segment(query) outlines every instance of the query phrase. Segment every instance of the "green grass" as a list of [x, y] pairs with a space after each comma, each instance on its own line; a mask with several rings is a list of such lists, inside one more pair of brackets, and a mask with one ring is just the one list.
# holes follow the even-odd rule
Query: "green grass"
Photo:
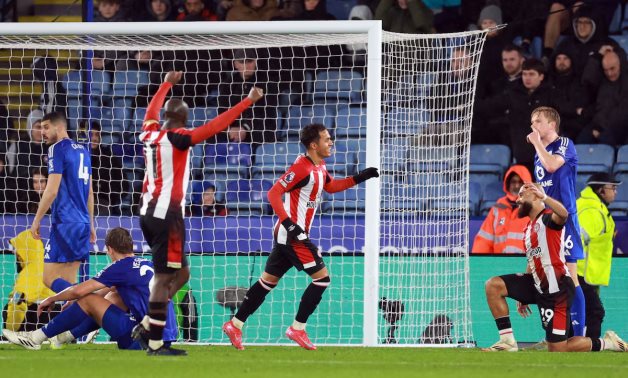
[[243, 352], [224, 346], [184, 346], [190, 356], [177, 358], [149, 357], [138, 351], [119, 351], [112, 345], [73, 345], [61, 350], [50, 350], [45, 346], [39, 351], [28, 351], [12, 345], [0, 344], [0, 369], [2, 377], [91, 377], [229, 377], [290, 377], [307, 378], [356, 377], [360, 378], [379, 377], [393, 378], [402, 377], [545, 377], [628, 377], [628, 353], [550, 353], [543, 351], [523, 351], [515, 353], [488, 353], [473, 349], [321, 347], [316, 351], [308, 351], [295, 347], [249, 347]]

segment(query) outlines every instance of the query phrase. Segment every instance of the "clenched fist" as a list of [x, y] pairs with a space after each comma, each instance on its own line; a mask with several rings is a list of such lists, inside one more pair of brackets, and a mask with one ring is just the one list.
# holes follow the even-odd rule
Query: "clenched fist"
[[264, 96], [264, 94], [263, 89], [257, 87], [253, 87], [249, 93], [248, 96], [249, 99], [254, 103], [256, 102]]

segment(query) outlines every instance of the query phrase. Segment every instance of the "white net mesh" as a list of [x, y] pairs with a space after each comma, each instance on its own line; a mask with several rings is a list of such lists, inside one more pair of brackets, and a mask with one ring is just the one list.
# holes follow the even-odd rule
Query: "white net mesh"
[[[297, 141], [300, 128], [313, 122], [327, 125], [335, 139], [336, 154], [326, 162], [333, 177], [351, 176], [366, 167], [367, 110], [373, 93], [367, 93], [367, 34], [254, 34], [249, 35], [77, 36], [0, 36], [8, 110], [16, 129], [1, 140], [8, 175], [2, 177], [2, 249], [11, 250], [9, 240], [29, 227], [39, 198], [32, 176], [34, 168], [45, 167], [45, 150], [33, 122], [39, 115], [33, 109], [60, 110], [67, 114], [71, 135], [87, 144], [91, 136], [94, 187], [97, 200], [98, 241], [89, 262], [90, 275], [105, 266], [104, 235], [109, 228], [121, 225], [132, 230], [137, 252], [146, 251], [137, 214], [145, 161], [137, 137], [149, 100], [168, 70], [184, 70], [183, 82], [173, 88], [172, 95], [183, 98], [191, 107], [187, 126], [196, 128], [238, 102], [254, 84], [265, 88], [266, 98], [233, 123], [229, 131], [193, 148], [186, 225], [192, 275], [189, 286], [195, 303], [194, 312], [184, 289], [177, 298], [183, 339], [214, 343], [227, 342], [219, 326], [231, 316], [244, 291], [259, 277], [272, 246], [273, 215], [265, 193], [303, 150]], [[378, 315], [378, 343], [453, 344], [471, 339], [468, 268], [468, 150], [474, 85], [484, 33], [474, 33], [445, 36], [412, 36], [384, 33], [382, 68], [380, 268], [380, 297], [388, 298]], [[307, 326], [312, 340], [321, 344], [363, 344], [365, 212], [366, 199], [364, 184], [340, 193], [324, 196], [310, 238], [320, 247], [333, 281]], [[305, 274], [290, 271], [246, 324], [245, 343], [284, 343], [283, 332], [293, 319], [301, 294], [310, 280]], [[42, 299], [39, 269], [24, 285], [16, 288], [15, 257], [7, 251], [0, 261], [0, 295], [30, 304]], [[44, 239], [48, 234], [48, 219], [43, 224]], [[39, 254], [28, 257], [40, 266]], [[26, 318], [27, 327], [34, 327], [34, 319]]]

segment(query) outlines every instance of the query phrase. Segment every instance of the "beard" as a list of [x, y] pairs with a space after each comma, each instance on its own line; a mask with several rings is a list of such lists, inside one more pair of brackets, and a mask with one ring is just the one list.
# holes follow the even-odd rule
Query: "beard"
[[523, 218], [529, 216], [530, 213], [532, 209], [532, 204], [529, 202], [523, 202], [519, 207], [517, 215], [518, 215], [518, 218]]

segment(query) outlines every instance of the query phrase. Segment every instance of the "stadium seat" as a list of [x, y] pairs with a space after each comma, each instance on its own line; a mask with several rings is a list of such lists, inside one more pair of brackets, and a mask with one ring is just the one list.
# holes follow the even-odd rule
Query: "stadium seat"
[[423, 103], [430, 93], [430, 87], [433, 81], [433, 76], [429, 72], [416, 75], [405, 75], [399, 78], [398, 82], [383, 91], [383, 103], [392, 107], [414, 107], [418, 103]]
[[186, 126], [191, 128], [195, 128], [203, 125], [215, 118], [218, 114], [218, 109], [211, 107], [197, 107], [189, 109], [188, 118]]
[[344, 139], [357, 138], [366, 138], [366, 126], [367, 120], [366, 113], [366, 109], [361, 107], [355, 107], [343, 106], [338, 109], [338, 114], [336, 117], [336, 126], [334, 134], [336, 138]]
[[456, 216], [464, 216], [466, 212], [470, 209], [470, 202], [464, 203], [462, 195], [466, 189], [462, 184], [451, 183], [448, 185], [444, 185], [432, 188], [435, 189], [432, 193], [428, 193], [427, 198], [431, 198], [429, 205], [430, 210], [439, 213], [438, 215], [447, 217]]
[[218, 143], [214, 144], [205, 144], [205, 165], [212, 168], [214, 171], [237, 172], [247, 178], [249, 174], [249, 169], [252, 163], [252, 158], [251, 145], [247, 143]]
[[278, 143], [271, 143], [263, 144], [256, 149], [255, 156], [255, 163], [252, 168], [252, 178], [263, 179], [269, 180], [273, 182], [281, 176], [294, 162], [298, 155], [302, 153], [301, 146], [297, 143], [287, 143], [282, 142]]
[[480, 205], [482, 200], [482, 187], [480, 183], [474, 182], [469, 182], [469, 203], [470, 215], [474, 216], [479, 214]]
[[235, 212], [239, 215], [259, 215], [268, 214], [270, 210], [270, 206], [267, 200], [266, 194], [273, 184], [271, 182], [263, 180], [250, 180], [242, 179], [228, 182], [226, 190], [226, 202], [227, 208], [232, 214]]
[[95, 70], [91, 74], [91, 91], [90, 96], [92, 100], [92, 103], [94, 103], [102, 105], [106, 104], [110, 104], [110, 97], [112, 93], [111, 75], [107, 71]]
[[357, 0], [328, 0], [326, 4], [327, 12], [335, 16], [337, 20], [348, 20], [350, 12], [353, 6], [357, 5]]
[[617, 193], [614, 201], [608, 207], [611, 212], [613, 216], [628, 216], [628, 174], [625, 173], [617, 175], [617, 179], [623, 183], [617, 186]]
[[293, 138], [298, 139], [299, 133], [302, 128], [310, 124], [315, 123], [322, 124], [330, 130], [331, 133], [333, 126], [333, 121], [335, 114], [332, 108], [327, 108], [321, 105], [316, 105], [312, 106], [306, 105], [301, 106], [294, 106], [290, 108], [288, 115], [279, 132], [281, 138]]
[[578, 157], [578, 169], [577, 167], [578, 174], [590, 174], [598, 172], [603, 172], [610, 173], [615, 160], [615, 151], [612, 146], [601, 144], [579, 144], [575, 146]]
[[420, 196], [416, 185], [411, 185], [396, 179], [396, 176], [387, 174], [380, 176], [381, 184], [380, 183], [381, 193], [381, 208], [382, 212], [393, 212], [397, 211], [408, 212], [416, 212], [424, 209], [425, 205], [424, 201], [421, 199], [426, 196]]
[[503, 182], [494, 181], [494, 182], [488, 184], [484, 187], [481, 204], [480, 205], [480, 213], [482, 216], [486, 216], [490, 210], [491, 207], [495, 204], [497, 200], [505, 195], [503, 188]]
[[628, 173], [628, 145], [622, 145], [618, 150], [616, 162], [614, 166], [613, 171], [615, 174], [619, 174]]
[[[358, 173], [358, 162], [360, 151], [364, 154], [364, 149], [360, 150], [360, 144], [355, 140], [351, 142], [344, 140], [334, 142], [334, 147], [335, 151], [331, 158], [326, 159], [327, 164], [329, 169], [330, 164], [336, 164], [340, 161], [344, 161], [345, 168], [344, 171], [346, 175], [353, 175]], [[367, 142], [363, 139], [364, 145]]]
[[365, 207], [365, 197], [364, 199], [365, 188], [353, 187], [344, 191], [331, 194], [323, 191], [323, 199], [325, 204], [326, 204], [324, 213], [329, 213], [347, 215], [364, 213]]
[[438, 172], [454, 168], [460, 164], [460, 158], [456, 148], [449, 146], [443, 146], [418, 145], [414, 146], [410, 146], [407, 150], [407, 156], [406, 169], [411, 172], [433, 171]]
[[386, 135], [415, 135], [424, 133], [428, 125], [430, 118], [429, 112], [420, 109], [400, 108], [392, 108], [386, 112], [383, 116], [382, 132]]
[[471, 145], [470, 154], [470, 172], [475, 173], [485, 173], [494, 174], [500, 178], [511, 163], [511, 152], [509, 147], [504, 145], [476, 144], [478, 145]]
[[404, 137], [396, 137], [392, 138], [388, 138], [382, 139], [381, 158], [381, 173], [394, 175], [399, 173], [405, 166], [407, 162], [407, 158], [408, 138]]
[[113, 88], [113, 93], [114, 97], [118, 97], [129, 98], [137, 96], [138, 92], [138, 87], [150, 84], [148, 71], [138, 70], [129, 70], [127, 71], [116, 71], [114, 75]]
[[325, 70], [317, 72], [314, 87], [314, 103], [328, 105], [339, 103], [361, 103], [363, 99], [364, 81], [363, 75], [355, 71], [347, 70]]
[[83, 80], [79, 71], [69, 71], [63, 78], [62, 85], [66, 92], [69, 98], [79, 98], [83, 91], [82, 82]]
[[68, 97], [67, 103], [68, 109], [67, 108], [68, 123], [69, 129], [73, 130], [77, 130], [78, 126], [78, 121], [84, 118], [83, 115], [83, 106], [78, 98], [72, 98]]

